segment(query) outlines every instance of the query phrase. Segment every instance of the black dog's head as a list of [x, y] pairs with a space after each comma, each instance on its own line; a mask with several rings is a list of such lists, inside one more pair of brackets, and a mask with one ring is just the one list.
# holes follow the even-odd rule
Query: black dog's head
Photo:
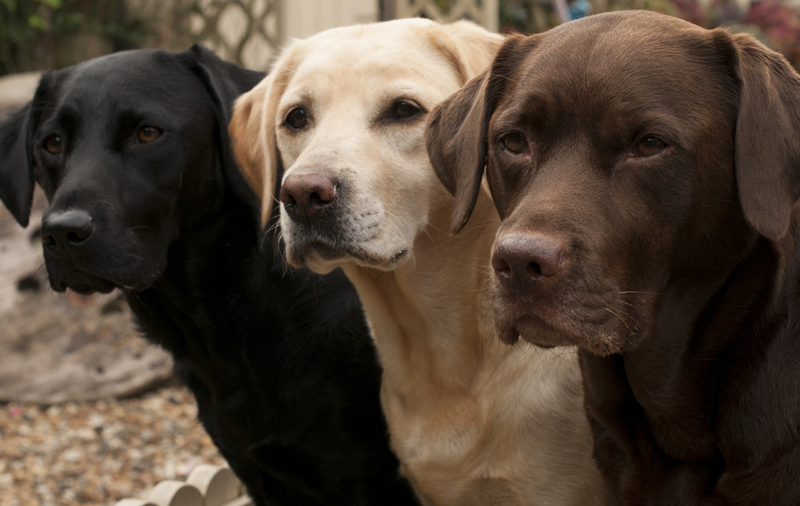
[[224, 62], [208, 50], [198, 46], [182, 53], [154, 50], [127, 51], [91, 60], [55, 73], [44, 74], [32, 101], [0, 125], [0, 197], [21, 225], [27, 226], [35, 181], [43, 188], [50, 203], [43, 216], [41, 233], [49, 280], [54, 291], [70, 289], [80, 293], [107, 292], [116, 287], [138, 290], [148, 287], [166, 267], [168, 248], [180, 232], [216, 213], [228, 189], [258, 210], [258, 200], [237, 171], [228, 145], [227, 126], [233, 101], [263, 78], [261, 74]]

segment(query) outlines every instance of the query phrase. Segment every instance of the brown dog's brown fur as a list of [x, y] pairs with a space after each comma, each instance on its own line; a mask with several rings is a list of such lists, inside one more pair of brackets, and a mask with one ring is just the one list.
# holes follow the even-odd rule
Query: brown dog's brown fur
[[[800, 78], [781, 56], [747, 36], [705, 29], [655, 13], [629, 12], [591, 16], [536, 36], [511, 38], [500, 50], [491, 68], [435, 110], [428, 132], [428, 147], [435, 170], [456, 199], [453, 229], [461, 228], [470, 214], [484, 171], [502, 220], [493, 251], [506, 241], [538, 237], [559, 249], [561, 261], [556, 275], [511, 278], [499, 272], [494, 282], [496, 325], [502, 339], [513, 342], [519, 336], [543, 346], [577, 344], [581, 350], [587, 410], [595, 433], [595, 458], [623, 504], [642, 505], [800, 505], [800, 302], [798, 294], [800, 225]], [[663, 148], [656, 153], [642, 151], [654, 138]]]

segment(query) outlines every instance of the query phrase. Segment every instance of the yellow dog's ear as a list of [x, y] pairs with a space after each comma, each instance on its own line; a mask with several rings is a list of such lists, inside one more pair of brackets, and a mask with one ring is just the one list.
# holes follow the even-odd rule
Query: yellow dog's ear
[[261, 199], [261, 225], [265, 227], [271, 215], [276, 191], [280, 160], [276, 144], [276, 120], [278, 104], [292, 75], [292, 66], [295, 43], [283, 50], [267, 77], [248, 92], [240, 96], [235, 105], [231, 121], [228, 128], [235, 158], [240, 171]]
[[[735, 154], [737, 183], [740, 201], [746, 218], [755, 229], [767, 237], [776, 240], [784, 236], [789, 228], [793, 207], [800, 197], [800, 77], [782, 55], [768, 49], [747, 34], [732, 35], [735, 48], [735, 70], [740, 82]], [[726, 32], [719, 30], [715, 37], [726, 37]]]
[[437, 49], [449, 59], [459, 77], [461, 87], [468, 81], [486, 69], [492, 61], [505, 39], [504, 36], [491, 32], [470, 21], [461, 20], [449, 24], [437, 25], [432, 25], [432, 29], [428, 32], [432, 42]]

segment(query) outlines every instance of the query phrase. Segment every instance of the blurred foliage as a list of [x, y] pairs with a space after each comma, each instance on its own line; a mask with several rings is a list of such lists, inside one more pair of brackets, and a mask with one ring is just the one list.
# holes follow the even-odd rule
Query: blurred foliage
[[[0, 75], [13, 72], [62, 68], [81, 61], [117, 50], [154, 45], [173, 48], [187, 46], [194, 41], [184, 26], [191, 12], [198, 11], [197, 0], [156, 0], [149, 16], [130, 6], [149, 3], [143, 0], [137, 4], [120, 0], [0, 0]], [[725, 25], [736, 31], [748, 31], [770, 47], [783, 53], [796, 67], [800, 69], [800, 12], [781, 0], [762, 0], [751, 3], [728, 0], [567, 0], [573, 18], [606, 11], [628, 9], [649, 9], [676, 16], [708, 28]], [[536, 33], [554, 27], [561, 21], [547, 0], [500, 0], [500, 24], [506, 32]], [[440, 8], [447, 11], [453, 0], [434, 0]]]
[[59, 68], [73, 64], [85, 59], [114, 51], [138, 46], [137, 41], [147, 35], [147, 31], [143, 23], [125, 17], [124, 0], [0, 0], [0, 75], [13, 72]]
[[[568, 0], [573, 17], [591, 14], [615, 10], [638, 9], [652, 10], [679, 17], [706, 28], [726, 26], [735, 31], [751, 33], [769, 47], [784, 54], [796, 69], [800, 69], [800, 11], [779, 0], [762, 0], [750, 3], [731, 0], [710, 0], [706, 1], [688, 0]], [[556, 26], [560, 21], [547, 0], [500, 0], [500, 24], [505, 32], [537, 33]]]

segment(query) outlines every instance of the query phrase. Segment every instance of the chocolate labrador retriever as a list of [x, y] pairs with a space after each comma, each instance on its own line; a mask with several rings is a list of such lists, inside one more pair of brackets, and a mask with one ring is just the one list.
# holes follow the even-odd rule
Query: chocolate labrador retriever
[[581, 19], [537, 36], [511, 38], [500, 50], [492, 68], [435, 110], [426, 140], [435, 169], [458, 203], [452, 224], [456, 230], [467, 220], [485, 171], [502, 223], [493, 246], [494, 304], [499, 336], [510, 344], [520, 336], [542, 346], [574, 344], [580, 346], [587, 410], [594, 427], [596, 459], [623, 505], [800, 505], [800, 253], [800, 207], [800, 79], [783, 58], [746, 35], [734, 35], [723, 29], [708, 31], [674, 18], [648, 12], [620, 12]]
[[303, 270], [289, 270], [272, 230], [260, 239], [259, 200], [238, 172], [226, 136], [233, 101], [265, 76], [219, 60], [212, 52], [198, 47], [182, 53], [152, 50], [119, 53], [44, 75], [32, 101], [0, 126], [0, 197], [23, 226], [28, 222], [34, 179], [43, 187], [50, 203], [43, 216], [41, 234], [49, 279], [53, 290], [87, 293], [121, 287], [150, 339], [173, 353], [176, 373], [196, 396], [201, 422], [258, 505], [333, 505], [416, 504], [409, 487], [398, 478], [398, 460], [391, 454], [379, 402], [380, 369], [356, 293], [340, 271], [322, 277]]

